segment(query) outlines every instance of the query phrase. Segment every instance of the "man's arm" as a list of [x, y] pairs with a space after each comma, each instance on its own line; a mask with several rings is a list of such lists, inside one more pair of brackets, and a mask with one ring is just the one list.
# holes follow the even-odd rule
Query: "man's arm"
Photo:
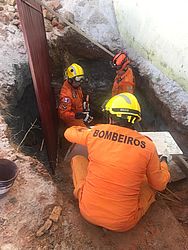
[[160, 162], [156, 149], [154, 152], [151, 156], [150, 160], [147, 167], [146, 173], [148, 180], [149, 185], [156, 190], [161, 191], [165, 189], [168, 182], [170, 178], [170, 174], [168, 170], [168, 166], [166, 162], [164, 161]]
[[75, 113], [71, 111], [72, 107], [72, 103], [70, 98], [67, 96], [61, 95], [60, 100], [60, 101], [58, 109], [59, 118], [62, 119], [70, 119], [70, 120], [75, 118]]
[[66, 130], [64, 134], [65, 138], [69, 141], [73, 143], [81, 144], [82, 145], [86, 145], [88, 134], [89, 136], [90, 130], [90, 129], [84, 127], [78, 126], [74, 126], [72, 127], [71, 127], [67, 129]]

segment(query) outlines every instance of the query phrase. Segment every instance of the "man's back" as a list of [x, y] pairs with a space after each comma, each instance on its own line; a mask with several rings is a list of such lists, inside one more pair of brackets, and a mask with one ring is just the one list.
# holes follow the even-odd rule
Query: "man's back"
[[74, 194], [79, 200], [80, 210], [84, 218], [92, 223], [116, 231], [126, 231], [135, 226], [140, 219], [146, 212], [155, 199], [155, 190], [164, 190], [170, 178], [166, 161], [160, 163], [155, 146], [151, 140], [132, 129], [135, 121], [139, 122], [141, 118], [140, 106], [135, 96], [129, 93], [125, 92], [110, 99], [103, 108], [110, 124], [105, 124], [97, 125], [90, 129], [78, 127], [73, 127], [66, 130], [64, 135], [68, 141], [87, 146], [88, 152], [88, 160], [84, 157], [78, 155], [72, 158], [71, 166], [73, 172]]
[[143, 182], [146, 174], [146, 168], [151, 156], [154, 152], [155, 148], [152, 142], [147, 138], [143, 136], [136, 131], [118, 126], [105, 124], [96, 126], [92, 129], [92, 131], [87, 138], [87, 144], [89, 156], [89, 161], [88, 172], [83, 189], [82, 198], [80, 201], [80, 209], [83, 216], [88, 220], [95, 224], [105, 226], [108, 228], [117, 226], [115, 224], [120, 225], [124, 222], [134, 220], [138, 209], [138, 201], [141, 183]]
[[85, 126], [84, 123], [80, 120], [76, 120], [75, 117], [75, 113], [78, 112], [82, 112], [83, 110], [82, 104], [83, 102], [83, 95], [81, 87], [74, 89], [68, 82], [68, 80], [65, 80], [62, 87], [60, 92], [59, 103], [58, 112], [60, 119], [62, 119], [65, 123], [66, 125], [71, 126], [77, 125], [84, 126]]
[[112, 96], [114, 96], [121, 93], [125, 92], [134, 93], [135, 84], [134, 79], [133, 72], [131, 68], [129, 67], [127, 67], [126, 70], [120, 70], [118, 71], [116, 76], [114, 80], [113, 88], [112, 89]]

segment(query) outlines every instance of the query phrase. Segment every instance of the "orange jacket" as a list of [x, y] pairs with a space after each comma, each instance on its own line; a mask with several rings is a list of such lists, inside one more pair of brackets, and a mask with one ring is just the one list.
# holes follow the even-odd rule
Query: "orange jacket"
[[95, 125], [92, 129], [77, 127], [68, 128], [65, 132], [66, 139], [73, 143], [87, 145], [89, 162], [88, 169], [88, 173], [85, 181], [83, 184], [83, 189], [79, 204], [81, 213], [86, 219], [92, 223], [112, 230], [121, 231], [126, 231], [136, 224], [135, 219], [138, 213], [138, 202], [141, 185], [147, 176], [148, 182], [151, 187], [159, 191], [164, 190], [169, 180], [170, 176], [166, 162], [160, 163], [159, 158], [156, 151], [156, 147], [150, 139], [133, 130], [114, 125], [107, 124]]
[[121, 93], [125, 92], [134, 93], [134, 88], [135, 86], [133, 73], [131, 68], [129, 66], [126, 71], [124, 70], [120, 70], [118, 71], [116, 76], [114, 80], [114, 82], [112, 90], [112, 96], [114, 96]]
[[77, 89], [73, 88], [68, 82], [68, 80], [65, 80], [62, 87], [60, 92], [59, 105], [58, 110], [59, 118], [63, 120], [67, 126], [85, 126], [82, 120], [75, 119], [75, 113], [78, 112], [82, 112], [83, 110], [82, 103], [83, 105], [83, 95], [81, 87], [80, 87]]

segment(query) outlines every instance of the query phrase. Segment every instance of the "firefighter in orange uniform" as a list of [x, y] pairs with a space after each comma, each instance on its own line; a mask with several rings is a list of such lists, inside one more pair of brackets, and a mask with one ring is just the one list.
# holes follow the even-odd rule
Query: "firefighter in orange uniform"
[[112, 67], [116, 69], [117, 70], [116, 72], [117, 74], [114, 80], [114, 82], [112, 90], [112, 96], [125, 92], [134, 93], [135, 85], [134, 78], [132, 70], [129, 65], [130, 61], [126, 53], [125, 52], [121, 52], [114, 56], [113, 60], [112, 61]]
[[73, 63], [73, 64], [69, 66], [66, 72], [67, 79], [64, 82], [60, 92], [59, 106], [58, 109], [59, 118], [64, 121], [65, 125], [69, 127], [72, 126], [81, 126], [85, 127], [86, 126], [84, 122], [88, 122], [91, 118], [88, 111], [84, 111], [83, 108], [83, 95], [82, 91], [81, 84], [84, 80], [84, 72], [81, 66], [75, 63]]
[[79, 201], [80, 212], [85, 219], [91, 223], [115, 231], [122, 232], [133, 228], [147, 211], [150, 206], [155, 200], [156, 189], [160, 191], [164, 190], [169, 180], [170, 176], [167, 163], [169, 158], [163, 155], [160, 162], [154, 143], [148, 138], [133, 129], [134, 123], [141, 120], [141, 113], [139, 104], [135, 96], [129, 93], [123, 93], [113, 97], [105, 104], [103, 109], [110, 124], [96, 125], [90, 129], [79, 127], [74, 127], [68, 128], [65, 132], [65, 138], [71, 142], [87, 146], [88, 152], [88, 160], [84, 156], [78, 155], [73, 157], [71, 163], [73, 175], [74, 191], [74, 195]]

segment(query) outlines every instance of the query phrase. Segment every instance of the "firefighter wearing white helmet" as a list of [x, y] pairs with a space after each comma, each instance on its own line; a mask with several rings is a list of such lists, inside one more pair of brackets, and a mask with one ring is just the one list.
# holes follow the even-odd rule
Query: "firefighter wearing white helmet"
[[135, 96], [129, 93], [122, 93], [112, 98], [104, 104], [103, 111], [108, 118], [109, 124], [103, 124], [95, 125], [90, 129], [78, 127], [72, 127], [67, 129], [64, 134], [66, 139], [73, 143], [77, 143], [86, 146], [88, 150], [88, 160], [84, 156], [78, 155], [73, 157], [71, 163], [73, 173], [74, 193], [75, 197], [79, 200], [79, 206], [82, 216], [89, 222], [107, 229], [120, 232], [126, 231], [134, 227], [155, 200], [155, 190], [161, 191], [165, 189], [170, 177], [167, 164], [165, 161], [160, 162], [154, 143], [148, 138], [136, 131], [133, 127], [134, 123], [141, 120], [141, 113], [140, 106]]

